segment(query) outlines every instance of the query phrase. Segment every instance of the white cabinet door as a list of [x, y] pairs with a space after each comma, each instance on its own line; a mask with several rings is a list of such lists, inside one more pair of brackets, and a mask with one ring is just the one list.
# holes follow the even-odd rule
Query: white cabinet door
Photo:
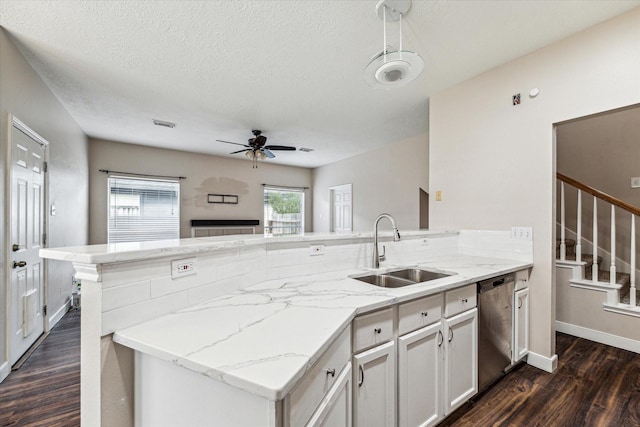
[[445, 340], [445, 378], [444, 382], [445, 394], [445, 415], [448, 415], [465, 402], [477, 392], [478, 382], [477, 353], [478, 355], [477, 308], [465, 312], [444, 320], [443, 329]]
[[399, 422], [400, 427], [431, 426], [440, 421], [443, 417], [441, 400], [443, 389], [442, 385], [443, 345], [442, 323], [438, 322], [432, 325], [402, 336], [398, 340], [398, 400]]
[[351, 427], [352, 423], [351, 399], [352, 389], [351, 384], [352, 374], [351, 363], [348, 363], [319, 406], [317, 410], [306, 426], [309, 427]]
[[355, 427], [395, 426], [395, 345], [392, 341], [354, 356], [354, 394], [353, 406]]
[[513, 326], [514, 330], [513, 344], [513, 362], [520, 360], [528, 354], [529, 338], [529, 289], [525, 288], [515, 292], [514, 297], [514, 322]]

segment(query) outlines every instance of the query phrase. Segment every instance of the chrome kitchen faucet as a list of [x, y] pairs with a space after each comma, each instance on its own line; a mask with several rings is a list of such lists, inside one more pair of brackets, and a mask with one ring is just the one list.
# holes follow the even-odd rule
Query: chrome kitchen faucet
[[372, 259], [372, 267], [376, 269], [380, 267], [380, 261], [385, 261], [386, 258], [385, 253], [385, 248], [383, 244], [383, 251], [382, 255], [379, 255], [378, 246], [378, 225], [379, 221], [383, 218], [389, 219], [392, 225], [393, 229], [393, 241], [400, 241], [400, 235], [395, 220], [390, 214], [384, 213], [378, 216], [375, 221], [374, 226], [373, 256]]

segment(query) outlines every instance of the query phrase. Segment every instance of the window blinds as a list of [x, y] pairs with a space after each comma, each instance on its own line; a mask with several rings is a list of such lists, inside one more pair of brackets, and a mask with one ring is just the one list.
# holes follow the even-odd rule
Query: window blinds
[[179, 210], [180, 190], [179, 182], [175, 181], [146, 179], [117, 176], [109, 176], [109, 188], [108, 242], [112, 243], [175, 239], [179, 239], [180, 215]]

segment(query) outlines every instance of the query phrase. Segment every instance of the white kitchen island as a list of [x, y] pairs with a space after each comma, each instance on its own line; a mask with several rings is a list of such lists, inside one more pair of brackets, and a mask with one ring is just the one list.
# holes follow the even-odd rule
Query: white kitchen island
[[[318, 396], [299, 392], [313, 375], [318, 376], [318, 360], [336, 355], [336, 359], [351, 358], [351, 322], [360, 314], [450, 291], [487, 278], [532, 267], [531, 241], [512, 239], [509, 232], [462, 231], [461, 232], [405, 232], [401, 242], [386, 242], [388, 259], [381, 270], [402, 266], [416, 266], [455, 274], [434, 281], [395, 289], [375, 287], [349, 277], [367, 272], [371, 250], [371, 234], [314, 235], [292, 238], [271, 238], [236, 236], [205, 238], [114, 247], [106, 245], [42, 250], [43, 257], [72, 261], [83, 284], [82, 352], [82, 420], [84, 425], [194, 425], [288, 425], [291, 419], [306, 421], [316, 410]], [[196, 274], [171, 279], [171, 261], [187, 259], [195, 262]], [[321, 371], [323, 378], [350, 383], [353, 377], [343, 375], [343, 362], [333, 376]], [[310, 246], [322, 246], [322, 255], [311, 255]]]

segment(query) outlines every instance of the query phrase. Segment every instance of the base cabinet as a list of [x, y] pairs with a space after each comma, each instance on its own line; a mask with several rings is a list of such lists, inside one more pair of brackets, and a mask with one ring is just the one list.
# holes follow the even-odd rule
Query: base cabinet
[[444, 381], [445, 399], [445, 415], [448, 415], [477, 393], [478, 387], [477, 357], [478, 351], [478, 324], [477, 309], [474, 308], [444, 320], [443, 326], [445, 335], [444, 346], [445, 377]]
[[348, 363], [319, 406], [317, 410], [306, 425], [308, 427], [352, 427], [351, 397], [352, 393], [352, 374], [351, 363]]
[[395, 343], [391, 341], [358, 354], [354, 355], [353, 392], [353, 413], [355, 426], [368, 427], [386, 426], [391, 427], [396, 425], [395, 404], [395, 354], [396, 350]]
[[404, 335], [398, 338], [398, 413], [399, 427], [425, 427], [434, 425], [444, 417], [442, 409], [443, 381], [442, 383], [443, 347], [442, 321]]
[[514, 292], [514, 318], [513, 331], [513, 362], [517, 362], [523, 358], [528, 354], [529, 344], [529, 288], [525, 288]]

